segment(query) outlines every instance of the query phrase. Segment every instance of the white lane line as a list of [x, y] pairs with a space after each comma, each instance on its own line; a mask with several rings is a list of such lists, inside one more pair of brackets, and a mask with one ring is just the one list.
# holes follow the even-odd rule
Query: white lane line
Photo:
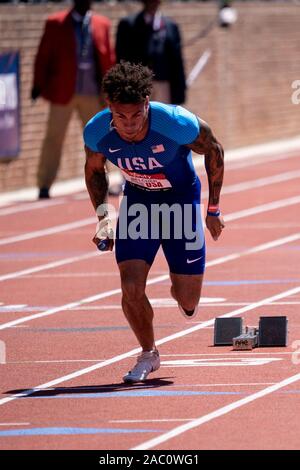
[[[91, 217], [66, 224], [63, 224], [35, 231], [29, 232], [19, 235], [0, 239], [0, 246], [33, 239], [66, 231], [96, 223], [95, 217]], [[300, 203], [300, 196], [296, 196], [253, 207], [248, 209], [232, 213], [225, 216], [225, 221], [230, 221], [246, 217], [268, 211]], [[282, 175], [277, 175], [266, 178], [262, 178], [258, 180], [249, 181], [235, 185], [228, 186], [223, 188], [223, 194], [232, 194], [232, 193], [244, 191], [253, 187], [265, 186], [277, 182], [286, 180], [300, 177], [300, 171], [295, 171], [293, 172], [288, 172]], [[204, 192], [203, 197], [207, 197], [208, 193]], [[116, 215], [112, 218], [116, 219]]]
[[19, 426], [30, 425], [30, 423], [26, 423], [26, 422], [24, 423], [0, 423], [0, 426]]
[[[225, 157], [228, 169], [232, 169], [227, 163], [242, 161], [243, 166], [249, 166], [261, 164], [268, 162], [292, 158], [299, 158], [300, 146], [300, 139], [296, 137], [294, 138], [277, 140], [257, 145], [236, 148], [232, 150], [228, 149]], [[27, 188], [20, 190], [7, 192], [1, 195], [0, 206], [6, 206], [9, 204], [18, 204], [18, 201], [36, 201], [37, 193], [37, 188]], [[82, 177], [56, 183], [53, 186], [52, 192], [54, 197], [60, 196], [64, 196], [69, 194], [73, 195], [80, 191], [86, 191], [86, 186]], [[202, 163], [201, 159], [197, 154], [198, 159], [197, 162]]]
[[5, 312], [5, 309], [12, 310], [16, 310], [23, 309], [28, 306], [26, 305], [28, 304], [13, 304], [9, 305], [5, 305], [1, 306], [1, 309], [4, 309]]
[[44, 270], [51, 269], [66, 265], [71, 263], [85, 260], [102, 254], [102, 252], [97, 252], [95, 249], [93, 252], [87, 253], [83, 255], [79, 256], [72, 257], [57, 261], [48, 263], [34, 267], [26, 269], [5, 274], [0, 276], [0, 282], [3, 281], [29, 275], [29, 274], [33, 274]]
[[[54, 314], [63, 311], [71, 310], [80, 306], [100, 300], [121, 293], [121, 288], [115, 289], [98, 294], [76, 301], [60, 306], [52, 308], [40, 313], [31, 315], [0, 325], [0, 330], [2, 330], [26, 322]], [[146, 285], [151, 285], [162, 281], [169, 277], [167, 275], [163, 275], [148, 280]]]
[[[105, 361], [60, 377], [49, 382], [36, 386], [33, 388], [17, 394], [16, 395], [0, 399], [0, 405], [3, 405], [18, 398], [32, 395], [37, 390], [41, 390], [53, 387], [64, 382], [78, 377], [126, 359], [140, 352], [141, 348], [135, 348], [135, 349], [113, 357]], [[281, 292], [281, 293], [265, 298], [250, 305], [230, 312], [221, 316], [225, 318], [236, 316], [255, 309], [264, 305], [269, 302], [290, 296], [296, 293], [300, 292], [300, 286], [296, 287], [296, 288]], [[156, 341], [158, 346], [190, 334], [206, 327], [214, 324], [215, 319], [213, 318], [193, 327], [183, 330]]]
[[166, 418], [168, 419], [155, 419], [135, 420], [110, 420], [107, 422], [112, 423], [126, 424], [133, 423], [150, 423], [177, 422], [189, 422], [194, 420], [196, 418], [185, 418], [187, 419], [181, 418], [174, 418], [170, 419]]
[[[293, 154], [289, 154], [288, 157], [283, 155], [265, 157], [263, 160], [260, 158], [251, 158], [250, 160], [246, 161], [243, 160], [239, 161], [226, 162], [226, 169], [227, 173], [241, 170], [250, 168], [254, 166], [255, 167], [262, 164], [266, 165], [270, 163], [288, 159], [299, 159], [300, 152]], [[205, 170], [204, 159], [198, 159], [199, 155], [194, 154], [193, 158], [193, 162], [196, 169], [200, 178], [202, 178], [202, 175], [205, 174]], [[251, 180], [245, 182], [245, 184], [250, 183]], [[225, 188], [224, 186], [222, 189], [222, 195]], [[281, 173], [284, 175], [288, 175], [288, 171], [287, 173]], [[265, 179], [263, 178], [259, 178], [258, 181]], [[268, 183], [272, 185], [272, 182]], [[228, 185], [229, 188], [232, 185]], [[276, 175], [273, 176], [276, 177]], [[272, 178], [272, 176], [269, 177]], [[276, 181], [273, 182], [276, 183]]]
[[[100, 310], [108, 311], [113, 310], [120, 310], [123, 308], [119, 302], [118, 304], [109, 304], [90, 306], [84, 306], [73, 308], [69, 308], [68, 311], [76, 312], [77, 311], [94, 311], [98, 312]], [[202, 306], [215, 308], [218, 307], [234, 307], [248, 305], [252, 302], [249, 301], [247, 302], [234, 302], [210, 303], [202, 302], [200, 298], [200, 303]], [[300, 305], [300, 302], [275, 302], [267, 305], [283, 306], [288, 305]], [[170, 308], [178, 309], [177, 303], [173, 305], [161, 304], [162, 305], [155, 304], [154, 307], [156, 308], [165, 309], [163, 308], [172, 309]], [[41, 310], [42, 312], [42, 308], [36, 309], [28, 307], [25, 312]], [[9, 309], [9, 313], [23, 313], [18, 310], [13, 310]], [[7, 313], [1, 306], [0, 308], [0, 313]], [[195, 321], [188, 321], [189, 324], [194, 323], [200, 323]]]
[[[216, 353], [182, 354], [160, 354], [160, 357], [181, 357], [218, 356], [222, 356], [223, 359], [230, 358], [231, 360], [233, 356], [241, 356], [246, 357], [254, 355], [260, 355], [264, 356], [271, 355], [291, 355], [295, 353], [293, 351], [287, 352], [266, 352], [262, 353], [242, 352], [238, 352], [230, 350], [230, 353]], [[48, 360], [26, 361], [8, 361], [2, 365], [20, 364], [37, 364], [60, 363], [97, 363], [104, 362], [106, 359], [96, 359], [68, 359]], [[205, 385], [197, 384], [191, 384], [186, 386], [222, 386], [226, 384], [203, 384]], [[227, 384], [228, 386], [235, 385], [252, 385], [250, 384]], [[268, 385], [272, 383], [261, 383], [261, 385]], [[177, 387], [185, 386], [186, 385], [173, 385]]]
[[[283, 157], [281, 158], [288, 158], [287, 152], [295, 152], [299, 156], [300, 144], [300, 140], [299, 136], [294, 138], [291, 138], [280, 140], [270, 142], [246, 147], [237, 148], [226, 153], [229, 161], [244, 160], [249, 161], [248, 158], [250, 159], [258, 157], [264, 157], [278, 155]], [[266, 159], [262, 158], [262, 163], [264, 163]]]
[[[20, 194], [19, 196], [21, 203], [16, 203], [11, 207], [0, 209], [0, 216], [4, 216], [28, 211], [47, 208], [52, 206], [59, 205], [66, 203], [67, 199], [63, 198], [47, 201], [36, 201], [24, 204], [25, 198]], [[250, 189], [254, 187], [260, 187], [269, 184], [277, 183], [281, 181], [286, 181], [290, 179], [297, 178], [297, 170], [294, 176], [289, 177], [290, 172], [280, 174], [269, 177], [253, 180], [253, 185], [251, 185], [251, 180], [240, 184], [240, 189], [238, 188], [239, 184], [222, 188], [222, 194], [230, 194], [233, 192]], [[233, 164], [227, 166], [227, 171], [230, 170], [230, 171], [255, 165], [268, 163], [284, 159], [288, 158], [287, 157], [281, 154], [276, 156], [268, 156], [263, 159], [255, 157], [243, 162], [237, 163], [235, 159]], [[197, 154], [194, 160], [194, 165], [196, 169], [204, 168], [203, 160]], [[84, 193], [74, 194], [72, 199], [77, 200], [89, 199], [89, 197], [86, 191]], [[299, 153], [295, 154], [289, 154], [288, 157], [289, 158], [299, 157]], [[86, 190], [86, 188], [80, 185], [77, 189], [74, 186], [74, 190]], [[226, 153], [226, 162], [230, 161], [230, 152]], [[36, 195], [32, 195], [31, 199], [35, 199]], [[207, 191], [202, 195], [207, 197]]]
[[94, 224], [96, 225], [96, 217], [91, 217], [89, 218], [83, 219], [73, 222], [65, 224], [58, 225], [48, 228], [30, 232], [26, 233], [16, 236], [4, 238], [0, 239], [0, 246], [33, 239], [54, 234], [62, 232], [89, 225]]
[[[213, 303], [209, 303], [203, 302], [203, 306], [207, 308], [212, 307], [212, 308], [221, 307], [228, 307], [241, 306], [248, 305], [252, 302], [249, 301], [247, 302], [227, 302]], [[296, 305], [300, 305], [300, 301], [298, 302], [272, 302], [267, 305], [269, 306], [281, 306]], [[117, 304], [112, 308], [118, 308]], [[104, 305], [98, 308], [104, 309]], [[167, 306], [165, 306], [160, 306], [160, 308], [163, 308]], [[170, 308], [174, 307], [173, 305], [168, 307]], [[81, 308], [77, 308], [79, 309], [74, 309], [77, 310], [81, 310]], [[200, 304], [202, 304], [201, 299], [200, 300]], [[111, 309], [111, 306], [107, 307]], [[87, 308], [88, 311], [91, 308]], [[189, 323], [193, 323], [191, 322], [189, 321]]]
[[[6, 206], [9, 204], [14, 204], [14, 208], [19, 206], [21, 200], [22, 203], [27, 202], [25, 203], [36, 201], [34, 202], [38, 203], [43, 201], [37, 201], [37, 187], [33, 188], [28, 188], [9, 192], [1, 194], [0, 206]], [[86, 191], [86, 187], [83, 176], [81, 177], [55, 183], [51, 189], [51, 194], [55, 197], [61, 197], [73, 194], [80, 191]], [[44, 201], [47, 203], [51, 201]], [[24, 206], [26, 207], [26, 203]]]
[[[210, 384], [212, 383], [204, 384], [191, 384], [171, 385], [167, 388], [178, 388], [195, 387], [200, 388], [223, 387], [246, 387], [272, 385], [276, 384], [273, 382], [255, 382], [253, 383], [228, 383]], [[165, 419], [125, 419], [109, 420], [110, 423], [117, 423], [122, 424], [120, 423], [126, 424], [133, 423], [168, 422], [189, 422], [194, 421], [198, 418], [167, 418]]]
[[[44, 270], [53, 268], [92, 257], [92, 252], [91, 254], [87, 254], [80, 257], [67, 258], [63, 260], [45, 264], [19, 271], [8, 273], [0, 276], [0, 282], [3, 281], [19, 277]], [[285, 205], [289, 205], [292, 198], [294, 201], [295, 197], [283, 200], [274, 202], [275, 203], [266, 204], [247, 209], [243, 211], [240, 211], [229, 214], [225, 217], [225, 221], [235, 220], [239, 218], [243, 218], [252, 215], [280, 207], [284, 207]], [[45, 231], [38, 231], [41, 232], [45, 232], [44, 235], [37, 235], [40, 236], [49, 235], [48, 230], [54, 230], [53, 234], [54, 233], [61, 231], [60, 226], [56, 226], [51, 229], [45, 229]], [[95, 224], [95, 218], [87, 219], [93, 221]], [[300, 197], [296, 199], [300, 203]], [[93, 222], [89, 222], [84, 225], [88, 225]], [[30, 238], [30, 233], [28, 233], [28, 239]], [[96, 250], [95, 253], [100, 254]], [[277, 204], [277, 207], [273, 206]], [[17, 237], [11, 237], [12, 239]], [[295, 238], [296, 241], [299, 238]]]
[[190, 87], [198, 76], [203, 70], [208, 62], [212, 54], [211, 50], [207, 48], [204, 52], [200, 57], [192, 69], [187, 78], [186, 83], [188, 87]]
[[[275, 222], [247, 222], [245, 223], [244, 221], [240, 223], [231, 224], [230, 227], [231, 230], [238, 230], [242, 229], [246, 230], [249, 229], [256, 230], [275, 229], [275, 230], [279, 228], [282, 229], [283, 225], [282, 221], [279, 220]], [[284, 224], [284, 228], [287, 229], [292, 229], [299, 228], [300, 226], [300, 222], [286, 222], [285, 220]]]
[[[80, 307], [83, 305], [97, 301], [121, 293], [121, 288], [108, 291], [60, 306], [50, 309], [40, 313], [27, 316], [0, 325], [0, 330], [6, 329], [16, 325], [47, 316], [66, 310], [69, 310]], [[300, 233], [298, 233], [293, 235], [262, 244], [247, 250], [229, 255], [207, 262], [206, 267], [210, 267], [221, 264], [226, 262], [235, 260], [247, 255], [257, 253], [272, 248], [300, 239]], [[168, 280], [169, 278], [169, 274], [158, 276], [147, 281], [147, 286]]]
[[[73, 308], [69, 308], [68, 311], [74, 311], [72, 312], [81, 311], [97, 311], [102, 310], [106, 311], [115, 310], [120, 310], [123, 308], [119, 302], [118, 304], [101, 304], [93, 306], [84, 306]], [[203, 301], [200, 298], [200, 305], [207, 308], [226, 307], [232, 307], [243, 306], [251, 304], [251, 301], [245, 302], [220, 302], [212, 303]], [[272, 302], [267, 305], [269, 306], [279, 306], [300, 305], [300, 301], [298, 302]], [[170, 309], [171, 308], [178, 309], [177, 303], [172, 304], [168, 305], [166, 304], [154, 304], [155, 308], [165, 309], [164, 308]], [[39, 310], [42, 311], [42, 308], [33, 308], [27, 307], [26, 312]], [[9, 313], [22, 313], [19, 309], [13, 310], [9, 308]], [[5, 308], [0, 306], [0, 314], [7, 311], [2, 309]], [[194, 323], [202, 323], [197, 321], [188, 321], [189, 324]], [[149, 300], [151, 304], [152, 303], [150, 298]], [[296, 328], [296, 326], [293, 327]]]
[[[32, 278], [36, 279], [59, 278], [87, 278], [98, 277], [96, 278], [103, 277], [118, 277], [120, 276], [118, 271], [92, 272], [87, 271], [85, 272], [81, 272], [75, 273], [77, 272], [70, 273], [72, 272], [60, 273], [53, 273], [36, 275], [22, 276], [24, 278], [28, 279]], [[94, 256], [98, 254], [94, 251]], [[161, 273], [165, 273], [165, 271], [161, 271]], [[98, 253], [101, 255], [102, 252]]]
[[64, 360], [48, 360], [28, 361], [8, 361], [4, 364], [6, 365], [13, 364], [35, 364], [54, 363], [68, 363], [87, 362], [95, 362], [99, 363], [100, 362], [104, 362], [104, 359], [72, 359], [68, 360], [66, 359]]
[[27, 211], [35, 210], [40, 209], [47, 208], [58, 205], [64, 204], [66, 201], [65, 197], [61, 199], [57, 199], [48, 201], [36, 201], [32, 203], [28, 203], [26, 204], [22, 203], [19, 205], [11, 207], [5, 208], [0, 209], [0, 216], [4, 216]]
[[222, 357], [216, 358], [198, 358], [179, 359], [168, 361], [161, 361], [161, 368], [182, 368], [186, 369], [188, 367], [243, 367], [256, 366], [254, 367], [265, 365], [274, 362], [278, 362], [283, 360], [283, 358], [265, 357], [234, 357], [226, 358]]
[[[226, 163], [226, 169], [230, 171], [234, 171], [254, 166], [261, 165], [265, 165], [283, 160], [286, 162], [286, 160], [292, 159], [296, 158], [299, 159], [299, 151], [293, 153], [285, 154], [281, 153], [277, 155], [272, 154], [265, 156], [262, 158], [258, 156], [254, 156], [249, 155], [249, 160], [233, 160]], [[226, 155], [225, 160], [226, 162]]]
[[[222, 190], [222, 196], [229, 194], [238, 193], [242, 191], [251, 190], [255, 188], [264, 187], [268, 185], [275, 184], [282, 182], [287, 181], [294, 179], [300, 178], [300, 171], [290, 171], [288, 172], [282, 173], [271, 176], [247, 181], [240, 183], [225, 186]], [[208, 198], [208, 191], [204, 191], [202, 194], [202, 197]]]
[[[172, 298], [150, 298], [149, 300], [151, 304], [151, 305], [159, 307], [178, 307], [177, 301], [176, 301]], [[222, 302], [226, 300], [225, 298], [215, 297], [206, 297], [202, 296], [199, 303], [215, 303]]]
[[[69, 272], [63, 273], [53, 273], [49, 274], [25, 275], [21, 277], [28, 279], [32, 278], [36, 279], [59, 278], [85, 278], [98, 277], [96, 278], [103, 277], [121, 277], [118, 271], [93, 272], [87, 271], [86, 272], [70, 273]], [[164, 274], [167, 272], [164, 270], [151, 270], [151, 274]], [[93, 251], [94, 256], [97, 256], [97, 251]], [[89, 255], [86, 258], [93, 257]], [[100, 255], [105, 253], [99, 252]], [[106, 252], [107, 255], [111, 254]], [[1, 276], [0, 279], [1, 282]]]
[[73, 199], [77, 201], [81, 201], [84, 200], [89, 199], [89, 195], [86, 190], [84, 193], [75, 194], [73, 195]]
[[146, 450], [151, 449], [190, 430], [198, 427], [219, 417], [229, 413], [234, 410], [250, 403], [258, 399], [266, 396], [291, 384], [300, 380], [300, 372], [283, 380], [260, 391], [252, 394], [242, 399], [236, 401], [230, 404], [215, 410], [215, 411], [199, 417], [188, 423], [179, 426], [155, 438], [148, 440], [141, 444], [130, 449], [131, 450]]
[[293, 351], [283, 352], [263, 352], [241, 351], [233, 351], [232, 348], [229, 352], [211, 353], [185, 353], [179, 354], [181, 353], [173, 354], [160, 354], [160, 357], [186, 357], [217, 356], [221, 356], [225, 357], [226, 356], [231, 357], [235, 355], [241, 355], [247, 357], [253, 355], [290, 355], [295, 353]]
[[298, 233], [268, 242], [256, 246], [238, 253], [234, 253], [208, 262], [205, 266], [213, 266], [237, 259], [243, 256], [261, 252], [270, 249], [289, 243], [291, 243], [300, 239], [300, 233]]
[[113, 295], [121, 293], [121, 289], [115, 289], [113, 290], [107, 291], [103, 293], [92, 296], [60, 306], [53, 308], [37, 314], [31, 315], [0, 325], [0, 330], [1, 330], [26, 322], [36, 319], [55, 314], [64, 310], [69, 310], [80, 306], [86, 304], [109, 297]]
[[252, 215], [256, 215], [267, 211], [267, 212], [288, 206], [300, 203], [300, 196], [296, 196], [289, 198], [275, 201], [258, 206], [257, 206], [226, 215], [225, 216], [225, 221], [231, 221], [242, 218], [251, 216]]

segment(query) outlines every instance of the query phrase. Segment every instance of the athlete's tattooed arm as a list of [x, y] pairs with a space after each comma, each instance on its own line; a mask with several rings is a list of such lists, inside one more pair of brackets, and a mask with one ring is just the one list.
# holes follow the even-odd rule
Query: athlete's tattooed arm
[[[205, 166], [208, 178], [209, 192], [209, 197], [208, 206], [219, 206], [220, 195], [223, 181], [224, 169], [224, 153], [222, 145], [217, 140], [206, 122], [198, 118], [200, 126], [200, 132], [195, 141], [187, 146], [195, 152], [199, 154], [204, 154], [205, 158]], [[223, 219], [221, 216], [213, 216], [207, 215], [206, 220], [206, 225], [214, 240], [217, 240], [223, 228], [225, 227]]]
[[99, 221], [93, 241], [98, 248], [100, 242], [107, 239], [107, 245], [106, 250], [112, 251], [114, 244], [114, 235], [110, 219], [105, 206], [107, 194], [108, 186], [105, 169], [105, 158], [103, 154], [94, 152], [85, 146], [86, 157], [85, 170], [85, 179], [87, 188], [93, 205], [96, 211]]
[[198, 118], [200, 125], [200, 132], [196, 140], [192, 144], [188, 145], [194, 152], [205, 155], [205, 166], [208, 178], [209, 190], [209, 205], [218, 205], [219, 203], [220, 194], [223, 181], [224, 167], [224, 152], [221, 144], [217, 140], [206, 122]]
[[[86, 159], [85, 168], [85, 179], [90, 198], [95, 210], [105, 202], [106, 200], [108, 185], [105, 169], [105, 158], [103, 154], [95, 152], [91, 150], [85, 146]], [[99, 219], [103, 218], [98, 215]]]

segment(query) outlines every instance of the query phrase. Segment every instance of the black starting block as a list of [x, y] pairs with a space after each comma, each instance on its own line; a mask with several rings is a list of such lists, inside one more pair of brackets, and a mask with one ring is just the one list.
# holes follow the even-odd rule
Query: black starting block
[[218, 346], [231, 345], [233, 344], [233, 338], [241, 335], [243, 331], [243, 319], [239, 317], [240, 318], [224, 318], [220, 317], [215, 319], [214, 330], [214, 346]]
[[258, 342], [260, 347], [277, 347], [287, 346], [288, 342], [288, 320], [286, 316], [278, 316], [274, 317], [268, 316], [260, 317], [259, 324], [259, 340]]
[[243, 328], [243, 318], [226, 318], [220, 317], [215, 319], [214, 332], [214, 346], [218, 346], [233, 345], [233, 350], [251, 350], [256, 347], [285, 347], [288, 343], [288, 320], [286, 316], [268, 317], [260, 317], [259, 323], [259, 327], [247, 327]]

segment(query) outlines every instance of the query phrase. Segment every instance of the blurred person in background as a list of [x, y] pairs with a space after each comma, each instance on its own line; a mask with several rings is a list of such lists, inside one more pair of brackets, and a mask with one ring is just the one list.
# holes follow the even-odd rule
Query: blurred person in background
[[[73, 6], [71, 10], [54, 13], [47, 19], [44, 32], [35, 58], [33, 85], [31, 92], [31, 97], [34, 102], [40, 95], [50, 103], [50, 108], [46, 133], [43, 143], [38, 167], [37, 180], [39, 191], [39, 199], [50, 198], [49, 191], [56, 177], [60, 163], [63, 143], [69, 121], [74, 110], [78, 111], [83, 127], [88, 120], [105, 106], [101, 93], [101, 79], [114, 63], [114, 52], [111, 46], [109, 37], [110, 29], [110, 21], [105, 17], [91, 12], [92, 0], [73, 0]], [[114, 167], [112, 165], [107, 169], [112, 172]], [[123, 188], [118, 184], [118, 192]]]
[[160, 7], [162, 0], [142, 0], [143, 8], [139, 13], [131, 15], [120, 20], [117, 30], [116, 45], [116, 50], [117, 62], [123, 60], [147, 66], [154, 72], [153, 90], [151, 100], [158, 101], [168, 104], [182, 104], [185, 100], [186, 84], [184, 67], [181, 48], [181, 40], [179, 28], [175, 22], [162, 14]]

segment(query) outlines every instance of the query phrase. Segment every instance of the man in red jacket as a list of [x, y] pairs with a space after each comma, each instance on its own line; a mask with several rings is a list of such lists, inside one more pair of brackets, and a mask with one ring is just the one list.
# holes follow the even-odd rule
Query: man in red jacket
[[50, 102], [50, 110], [46, 135], [43, 143], [38, 170], [38, 176], [39, 198], [48, 198], [50, 188], [55, 179], [60, 163], [63, 142], [68, 124], [74, 109], [78, 112], [83, 125], [105, 106], [100, 93], [101, 80], [106, 71], [114, 64], [114, 54], [109, 41], [110, 22], [106, 17], [94, 14], [90, 10], [92, 0], [74, 0], [72, 10], [58, 12], [48, 17], [35, 61], [33, 87], [31, 93], [32, 101], [41, 96]]

